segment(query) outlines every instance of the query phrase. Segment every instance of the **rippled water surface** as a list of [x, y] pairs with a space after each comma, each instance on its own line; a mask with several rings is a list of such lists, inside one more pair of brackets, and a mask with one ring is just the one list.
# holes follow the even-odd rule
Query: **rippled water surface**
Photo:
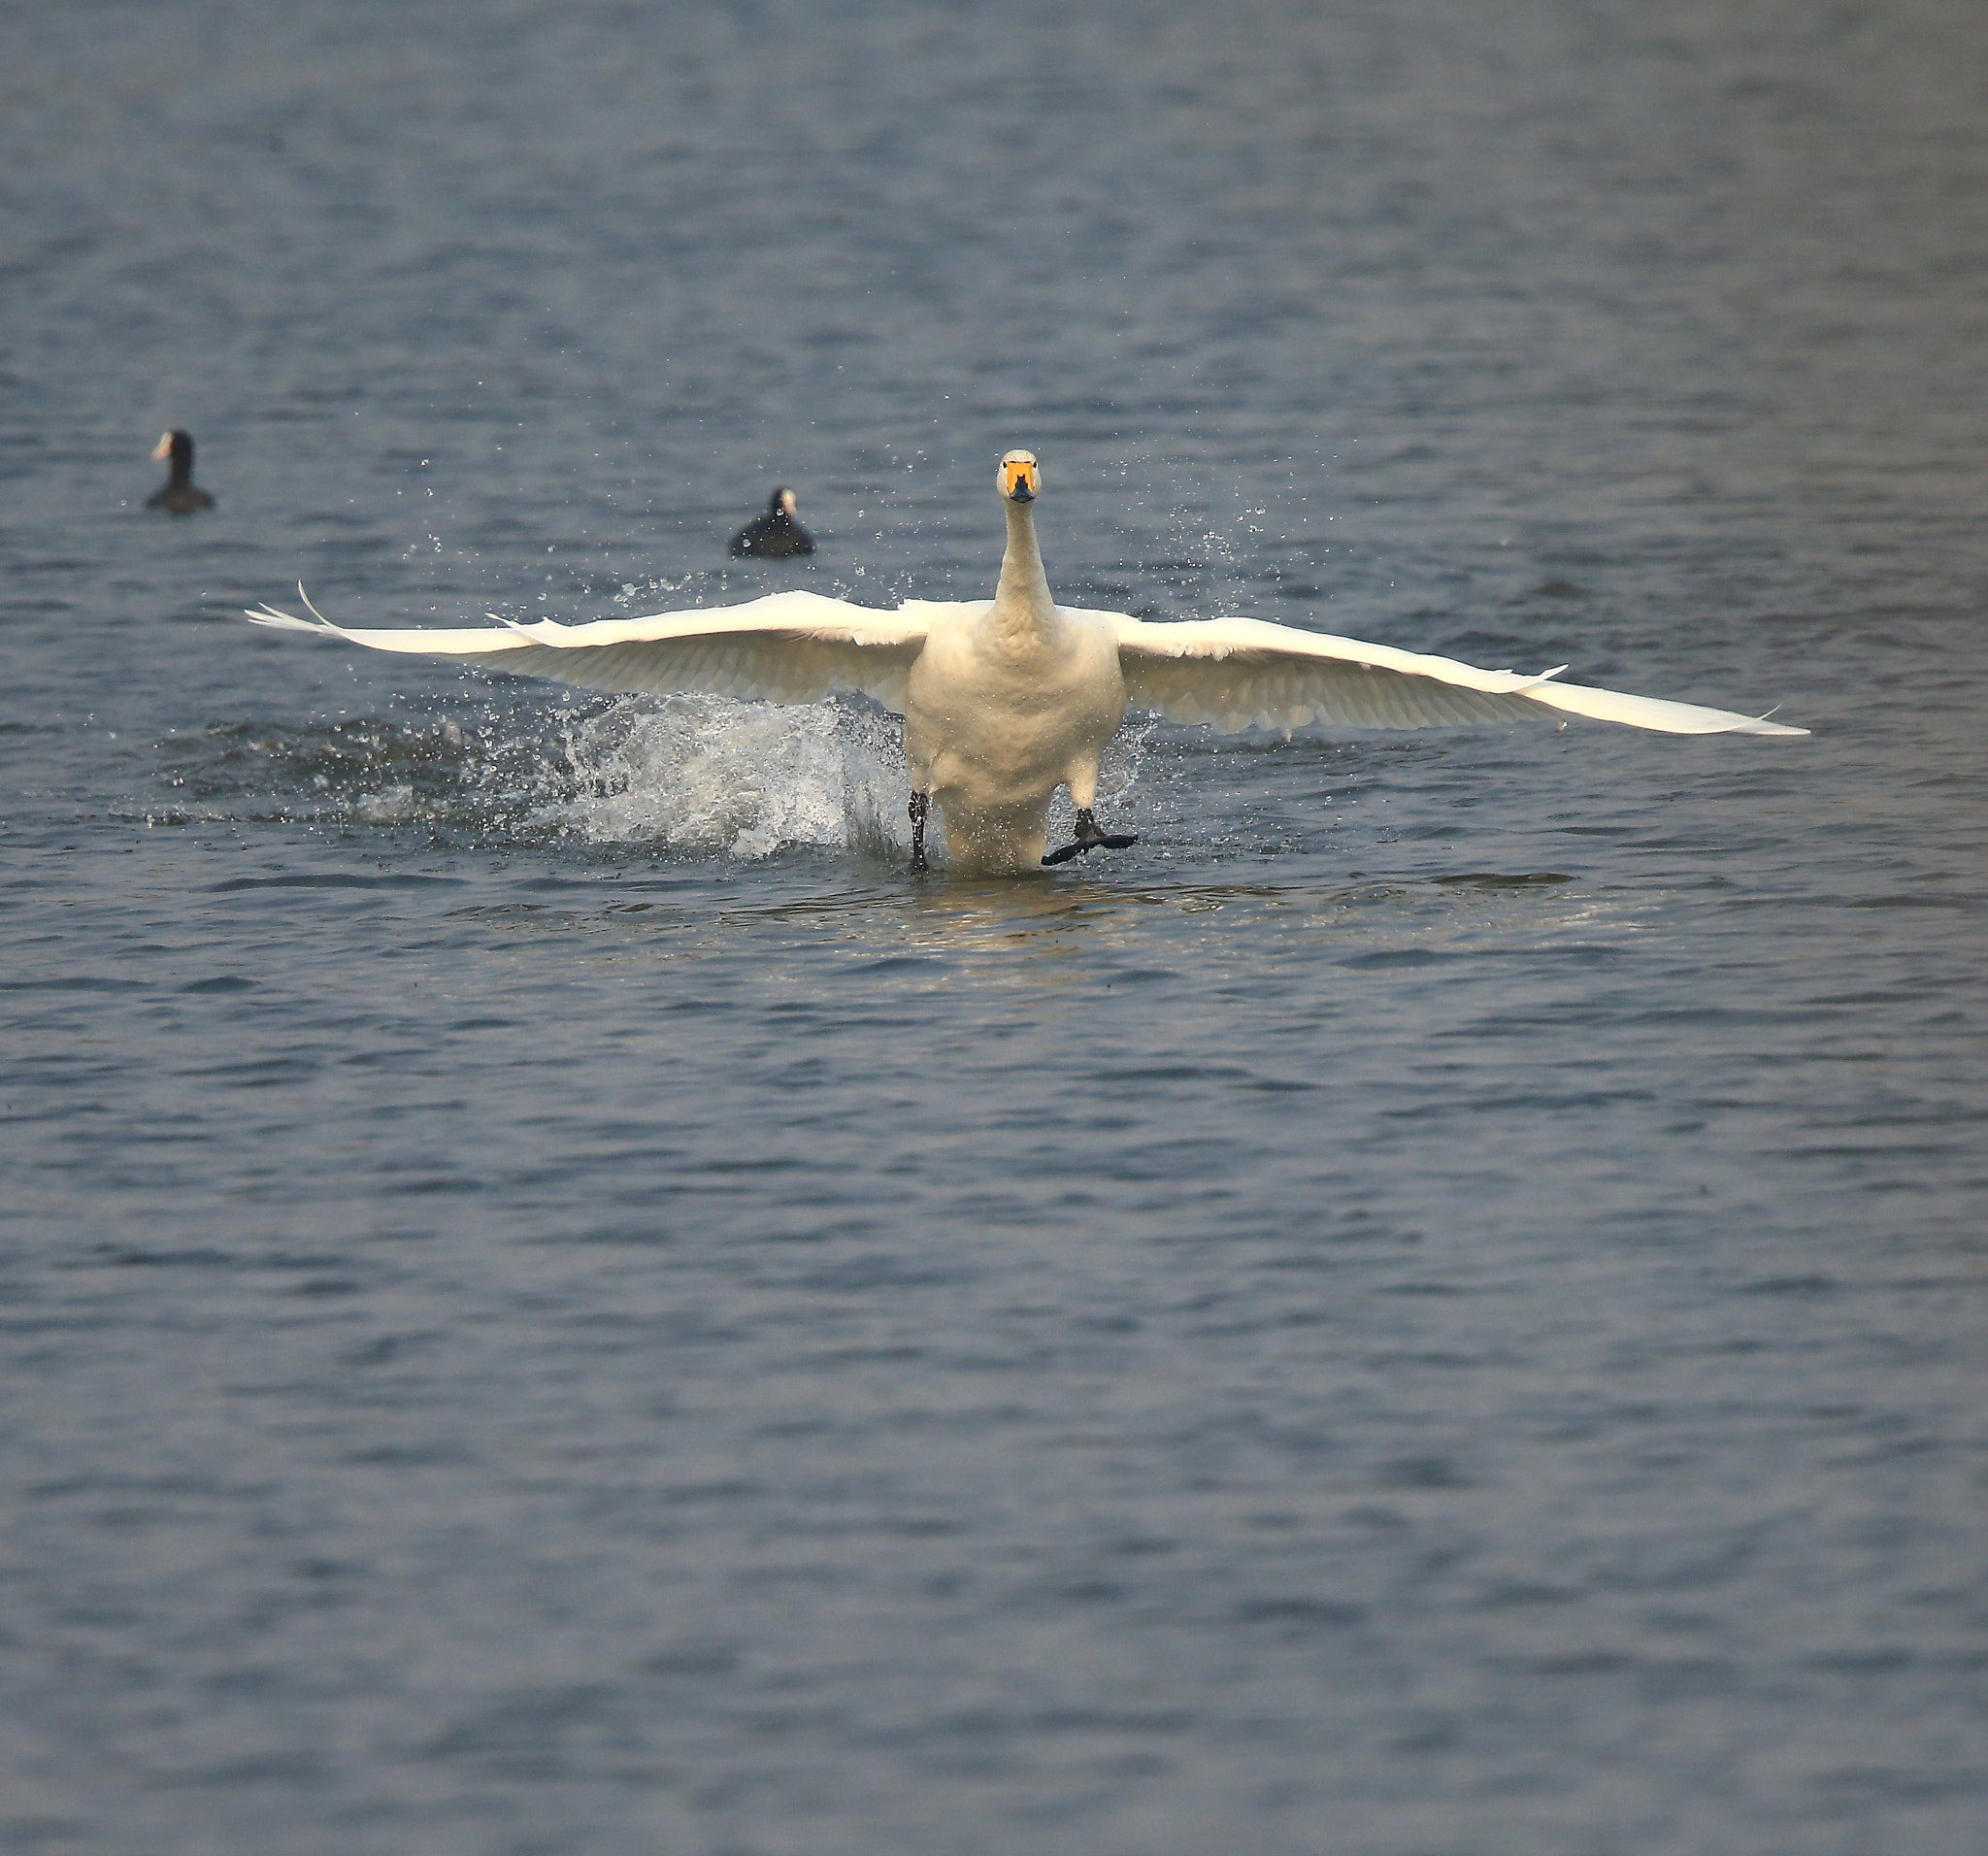
[[[0, 90], [0, 811], [1, 1850], [181, 1856], [710, 1852], [712, 1856], [1613, 1856], [1619, 1852], [1953, 1853], [1988, 1842], [1984, 1054], [1988, 29], [1972, 0], [1138, 5], [76, 4], [15, 12]], [[1671, 739], [1602, 727], [1278, 739], [1134, 725], [1114, 751], [1104, 811], [1142, 843], [1031, 882], [908, 878], [896, 734], [872, 711], [605, 699], [248, 629], [238, 611], [294, 586], [355, 623], [650, 612], [801, 584], [870, 601], [985, 592], [1000, 557], [993, 460], [1017, 444], [1044, 459], [1044, 551], [1065, 598], [1167, 618], [1231, 611], [1801, 721], [1806, 740]], [[806, 563], [727, 564], [723, 538], [788, 482], [821, 547]], [[161, 428], [188, 426], [216, 509], [180, 521], [144, 508]]]

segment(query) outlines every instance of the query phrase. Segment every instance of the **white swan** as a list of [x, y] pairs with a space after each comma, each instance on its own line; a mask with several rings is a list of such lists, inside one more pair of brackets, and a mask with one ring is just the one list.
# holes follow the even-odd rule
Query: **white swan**
[[[304, 620], [267, 607], [247, 613], [259, 625], [326, 633], [379, 650], [445, 655], [601, 690], [660, 693], [703, 692], [786, 703], [813, 703], [835, 688], [860, 691], [901, 715], [911, 784], [912, 868], [924, 869], [928, 809], [937, 801], [954, 861], [978, 870], [1013, 871], [1136, 841], [1101, 832], [1093, 814], [1100, 758], [1130, 705], [1230, 732], [1321, 722], [1397, 728], [1515, 720], [1558, 711], [1669, 733], [1799, 736], [1806, 730], [1735, 713], [1557, 682], [1558, 669], [1532, 677], [1243, 617], [1155, 623], [1053, 603], [1033, 528], [1040, 471], [1033, 454], [1016, 449], [1001, 459], [998, 481], [1008, 523], [1007, 547], [993, 603], [907, 601], [890, 613], [797, 589], [729, 608], [576, 624], [497, 620], [506, 629], [345, 629], [315, 613]], [[1047, 806], [1057, 785], [1067, 785], [1077, 813], [1076, 842], [1045, 854]]]

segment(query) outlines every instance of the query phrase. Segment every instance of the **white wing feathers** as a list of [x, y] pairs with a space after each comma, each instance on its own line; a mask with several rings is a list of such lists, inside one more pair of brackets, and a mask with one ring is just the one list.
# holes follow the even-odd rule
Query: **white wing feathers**
[[354, 629], [322, 618], [305, 596], [308, 619], [266, 608], [248, 612], [248, 618], [265, 626], [328, 634], [374, 649], [457, 658], [594, 689], [660, 694], [697, 692], [785, 703], [811, 703], [839, 688], [865, 693], [894, 712], [902, 712], [906, 678], [924, 642], [928, 621], [924, 602], [910, 602], [892, 613], [796, 589], [733, 607], [564, 625], [549, 619], [528, 624], [498, 618], [501, 629]]
[[1096, 613], [1115, 626], [1128, 700], [1176, 719], [1233, 732], [1249, 727], [1291, 728], [1317, 721], [1342, 725], [1406, 728], [1536, 718], [1547, 709], [1665, 732], [1799, 735], [1808, 731], [1731, 712], [1557, 682], [1558, 669], [1535, 676], [1482, 670], [1462, 662], [1242, 617], [1151, 624], [1120, 614]]
[[[1799, 735], [1808, 731], [1723, 710], [1560, 683], [1557, 670], [1530, 676], [1242, 617], [1154, 623], [1116, 613], [1063, 609], [1114, 633], [1129, 703], [1222, 730], [1296, 728], [1311, 722], [1394, 729], [1518, 720], [1556, 711], [1665, 732]], [[379, 650], [452, 657], [600, 690], [660, 694], [697, 692], [785, 703], [809, 703], [838, 689], [862, 692], [894, 713], [904, 712], [906, 679], [935, 620], [984, 610], [984, 604], [908, 601], [891, 613], [796, 589], [732, 607], [565, 625], [547, 618], [529, 625], [497, 617], [498, 629], [348, 629], [327, 620], [304, 598], [310, 619], [264, 608], [247, 613], [258, 625], [323, 633]]]

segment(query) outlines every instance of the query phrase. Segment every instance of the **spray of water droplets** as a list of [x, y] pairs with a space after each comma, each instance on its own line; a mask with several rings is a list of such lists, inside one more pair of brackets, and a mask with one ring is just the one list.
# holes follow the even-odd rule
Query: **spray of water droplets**
[[644, 844], [758, 858], [796, 846], [885, 852], [909, 841], [896, 816], [904, 810], [905, 777], [896, 722], [867, 710], [832, 703], [797, 709], [699, 696], [620, 701], [605, 711], [568, 714], [561, 735], [565, 776], [531, 813], [531, 825], [599, 844]]
[[[171, 744], [161, 778], [175, 791], [172, 811], [147, 822], [186, 823], [205, 817], [270, 817], [342, 831], [417, 833], [450, 845], [551, 842], [757, 860], [793, 848], [839, 852], [895, 862], [910, 849], [901, 721], [852, 698], [801, 707], [683, 695], [577, 699], [550, 713], [494, 699], [480, 715], [365, 716], [313, 724], [220, 723]], [[1137, 808], [1134, 788], [1154, 729], [1150, 718], [1135, 717], [1104, 756], [1098, 802], [1104, 816], [1127, 820]], [[1069, 837], [1074, 822], [1067, 795], [1059, 791], [1051, 809], [1051, 839]]]

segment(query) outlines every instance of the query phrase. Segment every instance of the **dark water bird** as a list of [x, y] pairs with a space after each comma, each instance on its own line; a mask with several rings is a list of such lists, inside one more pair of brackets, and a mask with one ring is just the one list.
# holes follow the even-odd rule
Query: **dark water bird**
[[728, 549], [732, 556], [780, 557], [811, 554], [815, 550], [813, 541], [796, 519], [797, 504], [793, 490], [782, 485], [773, 492], [767, 513], [746, 525], [732, 537]]
[[176, 428], [163, 435], [150, 455], [155, 460], [170, 460], [169, 481], [147, 499], [147, 507], [163, 509], [176, 516], [214, 507], [215, 498], [192, 482], [194, 443], [187, 431]]
[[[914, 869], [924, 868], [927, 819], [937, 810], [956, 866], [1016, 872], [1136, 842], [1102, 830], [1093, 814], [1101, 756], [1131, 705], [1226, 732], [1324, 722], [1396, 729], [1578, 715], [1667, 733], [1798, 736], [1807, 731], [1749, 714], [1559, 682], [1562, 667], [1526, 675], [1237, 615], [1167, 623], [1054, 603], [1039, 550], [1033, 517], [1042, 481], [1037, 458], [1017, 449], [1001, 459], [997, 483], [1009, 535], [992, 601], [903, 601], [893, 613], [793, 588], [738, 606], [580, 624], [499, 622], [503, 629], [357, 630], [263, 608], [248, 615], [263, 625], [326, 634], [376, 649], [457, 657], [595, 689], [661, 694], [697, 691], [782, 703], [812, 703], [837, 688], [861, 691], [903, 717]], [[1074, 844], [1046, 847], [1049, 800], [1064, 785], [1077, 811]]]

